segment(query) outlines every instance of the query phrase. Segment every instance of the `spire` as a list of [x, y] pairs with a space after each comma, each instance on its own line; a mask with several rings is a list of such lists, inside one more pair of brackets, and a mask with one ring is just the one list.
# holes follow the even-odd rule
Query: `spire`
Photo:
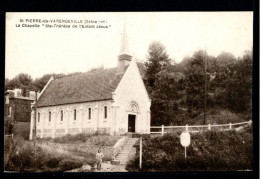
[[130, 64], [132, 57], [130, 54], [128, 45], [128, 41], [126, 31], [126, 25], [124, 22], [124, 28], [122, 38], [121, 47], [118, 58], [117, 73], [121, 73], [125, 72], [126, 66]]
[[121, 47], [119, 55], [128, 54], [129, 55], [130, 54], [129, 51], [128, 42], [128, 38], [126, 32], [126, 26], [124, 22], [124, 28], [122, 38]]

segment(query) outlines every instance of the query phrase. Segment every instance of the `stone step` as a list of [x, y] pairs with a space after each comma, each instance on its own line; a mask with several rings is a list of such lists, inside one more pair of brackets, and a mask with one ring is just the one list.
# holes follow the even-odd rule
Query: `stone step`
[[127, 159], [129, 157], [127, 156], [120, 156], [116, 157], [116, 159]]
[[127, 163], [129, 159], [130, 154], [134, 147], [132, 146], [140, 139], [138, 138], [132, 138], [128, 139], [128, 140], [122, 149], [115, 158], [116, 161], [120, 161], [120, 164], [127, 164]]
[[128, 160], [118, 160], [120, 164], [128, 162]]
[[123, 151], [122, 151], [119, 153], [117, 154], [126, 154], [131, 152], [131, 150], [125, 150]]
[[124, 149], [119, 152], [131, 151], [132, 148], [124, 148]]
[[124, 155], [127, 155], [131, 152], [126, 152], [122, 153], [120, 153], [116, 156]]
[[124, 154], [129, 154], [130, 151], [123, 151], [125, 152], [121, 152], [117, 155]]
[[128, 159], [128, 156], [124, 157], [116, 157], [115, 159], [117, 160]]
[[129, 157], [127, 156], [120, 156], [116, 157], [116, 159], [127, 159]]
[[127, 146], [124, 146], [124, 149], [130, 149], [134, 147], [131, 145]]
[[132, 147], [130, 148], [125, 148], [119, 152], [123, 151], [121, 152], [125, 151], [129, 151], [133, 148]]

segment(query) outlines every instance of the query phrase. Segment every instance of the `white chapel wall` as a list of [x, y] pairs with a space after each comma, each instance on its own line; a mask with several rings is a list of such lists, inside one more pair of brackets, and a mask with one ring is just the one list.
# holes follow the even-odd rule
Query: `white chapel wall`
[[[128, 130], [128, 115], [131, 114], [135, 114], [136, 116], [136, 123], [135, 130], [138, 134], [139, 132], [146, 133], [150, 133], [150, 107], [151, 103], [146, 90], [141, 76], [139, 70], [135, 61], [132, 61], [115, 92], [114, 98], [115, 104], [116, 102], [118, 107], [117, 110], [117, 129], [119, 133], [127, 132]], [[137, 103], [139, 110], [138, 114], [130, 112], [129, 110], [129, 106], [131, 102]]]
[[[68, 134], [86, 133], [91, 134], [98, 132], [99, 133], [110, 133], [111, 127], [112, 116], [111, 111], [112, 113], [111, 106], [111, 100], [107, 100], [105, 101], [101, 101], [81, 103], [45, 107], [41, 107], [37, 109], [36, 123], [37, 127], [37, 136], [42, 138], [51, 137], [53, 138]], [[107, 117], [105, 119], [104, 110], [105, 105], [107, 108]], [[74, 110], [76, 110], [76, 120], [74, 120]], [[91, 110], [91, 116], [89, 120], [89, 107]], [[49, 112], [51, 112], [51, 119], [49, 119]], [[31, 123], [33, 120], [34, 115], [32, 115]], [[63, 117], [61, 117], [61, 110], [63, 114]], [[33, 124], [30, 131], [32, 133]], [[40, 119], [37, 118], [40, 113]], [[32, 134], [30, 134], [30, 138], [32, 138]]]

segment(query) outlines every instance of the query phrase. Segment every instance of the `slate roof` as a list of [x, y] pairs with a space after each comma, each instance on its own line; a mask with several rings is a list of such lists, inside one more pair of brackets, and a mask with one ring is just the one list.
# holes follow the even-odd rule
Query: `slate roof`
[[112, 99], [112, 92], [114, 92], [119, 83], [122, 78], [123, 74], [116, 74], [116, 68], [107, 69], [83, 73], [65, 77], [54, 79], [45, 90], [37, 103], [37, 107], [51, 106], [56, 105], [76, 103], [83, 102], [103, 100]]
[[[122, 78], [125, 73], [116, 74], [116, 68], [112, 68], [108, 69], [82, 73], [78, 74], [54, 79], [49, 85], [38, 100], [37, 105], [39, 107], [52, 106], [57, 105], [77, 103], [84, 102], [94, 101], [107, 100], [112, 99], [112, 92], [114, 92]], [[144, 77], [144, 73], [145, 69], [144, 65], [141, 63], [137, 63], [141, 76]], [[129, 67], [127, 65], [126, 69]]]

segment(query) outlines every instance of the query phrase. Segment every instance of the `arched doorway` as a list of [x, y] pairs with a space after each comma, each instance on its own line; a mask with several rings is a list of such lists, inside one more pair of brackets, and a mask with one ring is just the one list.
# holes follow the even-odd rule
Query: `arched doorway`
[[135, 102], [131, 101], [129, 106], [128, 113], [128, 132], [134, 133], [135, 131], [136, 133], [136, 121], [137, 115], [139, 112], [138, 106]]

